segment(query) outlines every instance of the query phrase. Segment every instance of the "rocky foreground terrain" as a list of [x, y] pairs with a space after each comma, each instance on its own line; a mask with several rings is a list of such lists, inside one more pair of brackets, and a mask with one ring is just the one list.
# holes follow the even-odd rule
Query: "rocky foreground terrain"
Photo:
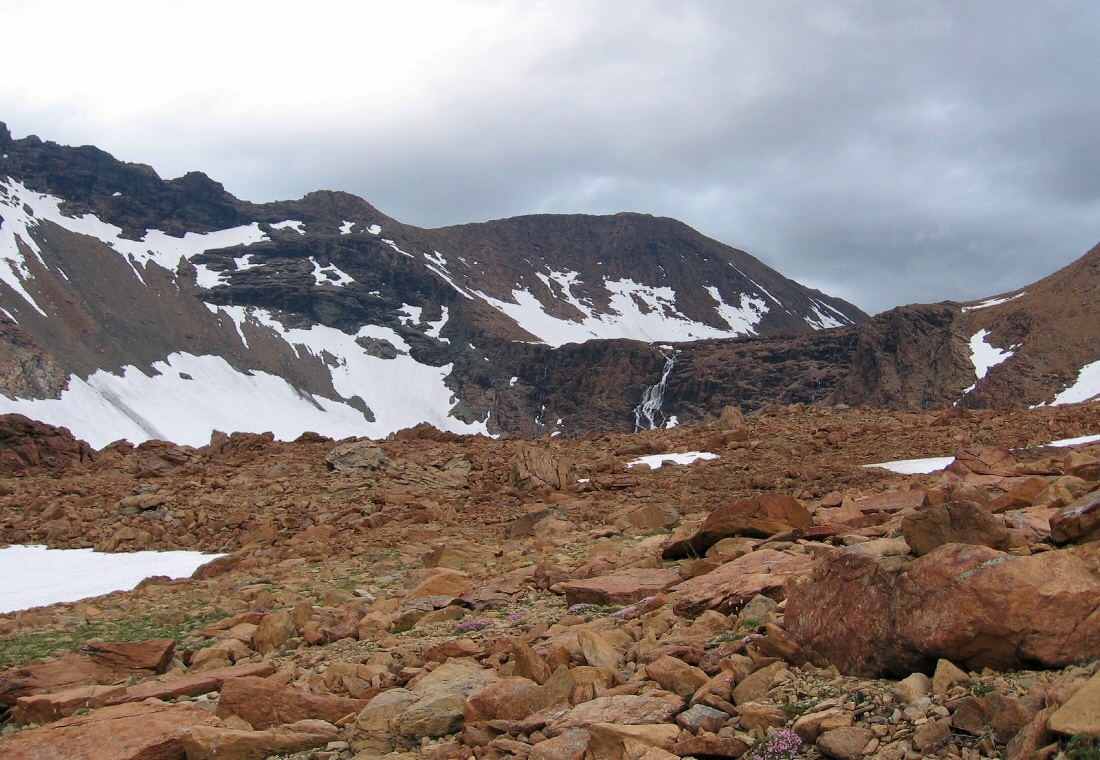
[[[703, 426], [574, 439], [496, 440], [417, 427], [381, 440], [334, 441], [310, 434], [288, 444], [263, 435], [219, 436], [200, 449], [153, 441], [94, 450], [58, 429], [15, 416], [0, 417], [0, 542], [121, 551], [180, 548], [226, 553], [184, 580], [152, 578], [133, 591], [0, 616], [0, 758], [55, 758], [436, 758], [752, 758], [1098, 757], [1100, 724], [1100, 445], [1044, 446], [1052, 441], [1100, 432], [1100, 405], [913, 413], [795, 405], [744, 416], [732, 409]], [[867, 463], [955, 454], [955, 463], [934, 474], [898, 475]], [[639, 456], [688, 452], [718, 455], [689, 465], [629, 466]], [[35, 583], [33, 567], [4, 583]]]

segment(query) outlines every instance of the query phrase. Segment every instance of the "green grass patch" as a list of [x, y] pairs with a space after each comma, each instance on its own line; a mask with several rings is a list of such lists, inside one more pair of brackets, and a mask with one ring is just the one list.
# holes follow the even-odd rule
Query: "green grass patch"
[[201, 631], [211, 623], [226, 616], [224, 613], [208, 613], [195, 616], [177, 624], [160, 622], [149, 616], [133, 619], [113, 621], [98, 621], [66, 630], [55, 630], [26, 633], [19, 632], [0, 638], [0, 666], [9, 667], [22, 665], [34, 659], [65, 654], [91, 641], [127, 641], [132, 642], [158, 638], [172, 638], [188, 648], [204, 645], [207, 640], [201, 637]]

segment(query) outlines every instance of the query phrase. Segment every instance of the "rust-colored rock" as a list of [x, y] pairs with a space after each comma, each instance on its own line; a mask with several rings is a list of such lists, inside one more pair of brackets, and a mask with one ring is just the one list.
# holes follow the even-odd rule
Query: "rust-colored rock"
[[357, 713], [367, 706], [369, 700], [362, 700], [314, 694], [304, 690], [278, 684], [266, 679], [254, 677], [228, 679], [223, 685], [217, 711], [218, 717], [238, 716], [258, 730], [306, 719], [316, 719], [334, 723], [349, 715]]
[[515, 453], [510, 463], [508, 483], [523, 492], [538, 488], [548, 488], [554, 490], [560, 490], [576, 482], [576, 468], [572, 463], [560, 456], [554, 454], [546, 448], [525, 443], [517, 444]]
[[[1003, 550], [1010, 546], [1014, 537], [1004, 523], [1003, 519], [977, 506], [963, 502], [950, 502], [942, 505], [927, 507], [904, 517], [902, 521], [902, 529], [906, 541], [918, 556], [928, 553], [938, 547], [950, 543], [959, 543], [981, 545]], [[1017, 539], [1015, 543], [1022, 543], [1022, 539]]]
[[631, 604], [674, 587], [683, 580], [674, 568], [645, 569], [641, 568], [629, 568], [609, 574], [588, 579], [570, 581], [559, 584], [556, 589], [565, 593], [567, 604], [587, 603], [601, 605], [622, 605]]
[[685, 708], [684, 701], [677, 695], [663, 691], [653, 691], [643, 695], [627, 695], [600, 697], [578, 705], [546, 728], [546, 735], [553, 736], [573, 728], [582, 728], [598, 723], [611, 723], [621, 725], [642, 725], [668, 722]]
[[1001, 477], [1009, 477], [1015, 474], [1015, 469], [1019, 459], [1006, 448], [998, 446], [983, 447], [964, 449], [956, 453], [954, 461], [945, 470], [964, 476], [968, 474], [983, 475], [991, 475]]
[[85, 715], [67, 718], [40, 728], [23, 731], [0, 739], [0, 756], [7, 760], [178, 760], [184, 757], [182, 738], [189, 727], [218, 724], [218, 718], [197, 707], [160, 704], [127, 704], [96, 709]]
[[970, 668], [1058, 667], [1092, 658], [1100, 648], [1100, 622], [1092, 612], [1100, 592], [1100, 544], [1018, 558], [983, 546], [947, 544], [916, 560], [873, 555], [854, 547], [834, 552], [790, 592], [786, 612], [786, 630], [819, 664], [832, 663], [845, 673], [867, 676], [887, 674], [898, 676], [929, 669], [940, 657]]
[[1061, 509], [1051, 517], [1049, 522], [1052, 540], [1057, 544], [1078, 543], [1100, 540], [1100, 491], [1094, 491], [1078, 499]]
[[98, 684], [113, 684], [130, 677], [147, 677], [162, 672], [172, 657], [176, 644], [173, 639], [158, 639], [141, 642], [106, 643], [88, 644], [72, 653], [52, 662], [7, 670], [0, 673], [0, 705], [14, 705], [19, 697], [59, 691], [76, 686]]
[[749, 745], [743, 740], [733, 737], [722, 737], [714, 735], [702, 735], [677, 742], [669, 748], [672, 753], [681, 757], [718, 758], [740, 758], [748, 751]]
[[75, 438], [67, 428], [57, 427], [31, 419], [19, 414], [0, 415], [0, 474], [8, 475], [47, 471], [61, 472], [69, 469], [86, 467], [95, 461], [95, 453], [88, 444]]
[[489, 685], [472, 693], [466, 698], [465, 709], [465, 717], [468, 722], [495, 720], [521, 720], [553, 703], [558, 697], [549, 690], [544, 689], [532, 680], [521, 677], [509, 677]]
[[1027, 478], [1024, 482], [998, 497], [983, 505], [986, 510], [993, 513], [1000, 513], [1013, 510], [1024, 509], [1033, 505], [1039, 496], [1048, 486], [1047, 481], [1040, 477], [1034, 476]]
[[183, 746], [188, 760], [261, 760], [270, 756], [294, 753], [316, 748], [336, 740], [339, 736], [339, 729], [327, 722], [320, 720], [303, 720], [260, 731], [253, 731], [214, 726], [194, 726], [183, 735]]
[[680, 559], [690, 557], [702, 557], [711, 546], [725, 538], [737, 536], [767, 537], [796, 528], [807, 528], [813, 525], [813, 517], [800, 502], [792, 497], [783, 495], [764, 495], [727, 504], [711, 513], [694, 536], [671, 544], [665, 548], [662, 556], [666, 559]]
[[687, 617], [694, 617], [709, 609], [725, 612], [735, 611], [758, 594], [777, 597], [781, 596], [789, 578], [808, 573], [813, 562], [812, 556], [805, 554], [791, 554], [771, 549], [761, 549], [724, 564], [712, 572], [683, 582], [673, 592], [676, 614]]

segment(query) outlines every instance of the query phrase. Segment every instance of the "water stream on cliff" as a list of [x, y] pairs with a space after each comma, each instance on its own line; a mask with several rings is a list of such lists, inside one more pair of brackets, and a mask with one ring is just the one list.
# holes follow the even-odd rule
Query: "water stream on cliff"
[[668, 379], [675, 365], [677, 352], [669, 347], [657, 347], [666, 362], [662, 375], [658, 383], [646, 388], [641, 404], [634, 408], [635, 420], [635, 432], [660, 428], [665, 426], [666, 418], [662, 411], [663, 402]]

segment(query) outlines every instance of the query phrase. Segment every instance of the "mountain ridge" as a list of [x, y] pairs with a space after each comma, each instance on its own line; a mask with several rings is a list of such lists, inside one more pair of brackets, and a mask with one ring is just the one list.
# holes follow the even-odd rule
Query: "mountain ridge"
[[[634, 408], [661, 373], [667, 358], [650, 345], [602, 350], [569, 349], [563, 360], [548, 359], [545, 350], [597, 339], [633, 339], [648, 344], [742, 335], [795, 333], [867, 319], [856, 307], [786, 279], [743, 251], [713, 241], [675, 220], [631, 213], [606, 216], [540, 215], [429, 229], [399, 223], [350, 193], [317, 190], [297, 200], [255, 204], [232, 197], [221, 184], [198, 172], [162, 181], [150, 167], [122, 163], [95, 147], [70, 148], [30, 137], [15, 141], [1, 125], [0, 208], [4, 263], [0, 265], [0, 296], [12, 338], [4, 385], [6, 408], [79, 428], [104, 424], [109, 416], [123, 438], [180, 436], [173, 425], [151, 422], [161, 411], [144, 397], [162, 385], [182, 394], [181, 380], [220, 378], [245, 396], [265, 391], [299, 409], [302, 420], [338, 437], [354, 433], [380, 436], [422, 421], [450, 430], [527, 436], [545, 433], [579, 434], [594, 428], [631, 429]], [[578, 402], [561, 400], [578, 419], [544, 407], [555, 391], [539, 385], [553, 363], [566, 371], [620, 377], [617, 386], [593, 379], [592, 394], [618, 394], [594, 417]], [[576, 367], [575, 358], [630, 354], [630, 377], [596, 366]], [[60, 409], [68, 392], [101, 409], [103, 420], [69, 418]], [[185, 433], [194, 444], [245, 419], [216, 417]], [[326, 415], [342, 421], [326, 428]]]

